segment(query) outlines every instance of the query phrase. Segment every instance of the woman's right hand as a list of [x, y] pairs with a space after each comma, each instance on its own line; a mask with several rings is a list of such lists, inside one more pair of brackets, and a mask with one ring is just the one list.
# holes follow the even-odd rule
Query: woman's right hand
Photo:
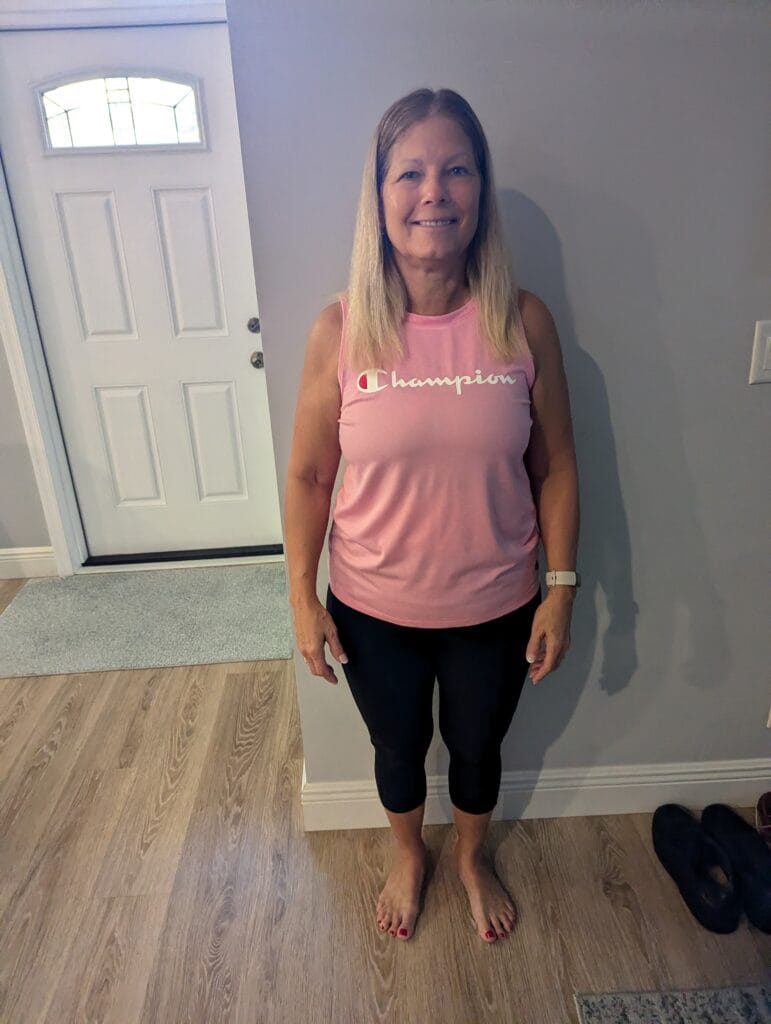
[[331, 683], [337, 684], [338, 680], [332, 668], [325, 660], [324, 642], [328, 643], [332, 655], [340, 662], [347, 663], [347, 658], [340, 642], [335, 624], [330, 614], [316, 597], [314, 600], [292, 606], [296, 644], [313, 675], [321, 676]]

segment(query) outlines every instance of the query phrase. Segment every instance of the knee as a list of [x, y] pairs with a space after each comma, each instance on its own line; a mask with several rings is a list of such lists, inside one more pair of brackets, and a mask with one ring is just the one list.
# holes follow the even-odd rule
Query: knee
[[403, 741], [396, 743], [392, 741], [385, 741], [381, 738], [371, 736], [370, 739], [378, 757], [382, 762], [396, 767], [400, 765], [411, 766], [418, 762], [422, 763], [425, 759], [432, 740], [433, 730], [419, 736], [405, 737]]

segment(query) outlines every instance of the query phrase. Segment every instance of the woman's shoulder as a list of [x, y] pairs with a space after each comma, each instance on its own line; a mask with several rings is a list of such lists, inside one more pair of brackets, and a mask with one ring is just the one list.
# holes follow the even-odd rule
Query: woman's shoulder
[[327, 303], [318, 313], [310, 330], [310, 344], [314, 352], [316, 365], [323, 367], [324, 376], [330, 383], [334, 382], [337, 388], [337, 376], [339, 355], [343, 325], [343, 313], [339, 299]]
[[539, 363], [539, 356], [544, 350], [544, 346], [551, 344], [556, 336], [553, 317], [546, 303], [536, 294], [524, 289], [518, 288], [518, 305], [527, 341], [532, 355], [537, 375]]
[[343, 320], [343, 311], [340, 299], [335, 299], [322, 307], [316, 319], [328, 328], [342, 324]]
[[545, 302], [537, 294], [519, 287], [518, 292], [518, 304], [521, 316], [525, 325], [526, 332], [530, 326], [538, 333], [543, 324], [551, 318], [551, 314]]

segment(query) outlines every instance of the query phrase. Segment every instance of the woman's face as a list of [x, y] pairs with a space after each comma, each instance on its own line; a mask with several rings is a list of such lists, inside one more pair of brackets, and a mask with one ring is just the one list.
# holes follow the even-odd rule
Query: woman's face
[[[477, 229], [481, 181], [470, 140], [455, 120], [442, 116], [434, 116], [415, 124], [400, 137], [391, 149], [389, 167], [381, 188], [381, 196], [387, 234], [394, 249], [410, 264], [454, 263], [464, 255]], [[422, 221], [451, 220], [448, 226], [433, 226]]]

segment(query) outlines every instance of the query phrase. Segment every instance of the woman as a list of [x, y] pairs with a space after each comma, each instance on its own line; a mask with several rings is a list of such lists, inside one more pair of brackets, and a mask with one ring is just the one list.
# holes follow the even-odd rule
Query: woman
[[[419, 89], [396, 102], [383, 115], [368, 153], [358, 211], [349, 288], [319, 314], [310, 332], [299, 395], [285, 497], [285, 539], [296, 642], [313, 674], [338, 682], [325, 657], [324, 642], [339, 661], [374, 745], [376, 783], [395, 841], [394, 865], [375, 907], [378, 928], [406, 940], [414, 933], [426, 863], [421, 833], [426, 793], [424, 761], [433, 734], [432, 697], [435, 678], [439, 685], [439, 729], [450, 754], [449, 787], [457, 833], [453, 854], [479, 936], [491, 943], [514, 928], [516, 909], [483, 852], [484, 836], [498, 796], [501, 773], [500, 746], [513, 717], [528, 669], [534, 684], [559, 666], [569, 646], [579, 519], [577, 473], [568, 393], [558, 338], [550, 312], [536, 295], [516, 289], [503, 245], [489, 151], [482, 127], [466, 100], [451, 90]], [[325, 608], [316, 595], [316, 578], [341, 452], [347, 467], [334, 510], [329, 540], [330, 583]], [[542, 537], [548, 561], [548, 596], [542, 601], [536, 554]]]

